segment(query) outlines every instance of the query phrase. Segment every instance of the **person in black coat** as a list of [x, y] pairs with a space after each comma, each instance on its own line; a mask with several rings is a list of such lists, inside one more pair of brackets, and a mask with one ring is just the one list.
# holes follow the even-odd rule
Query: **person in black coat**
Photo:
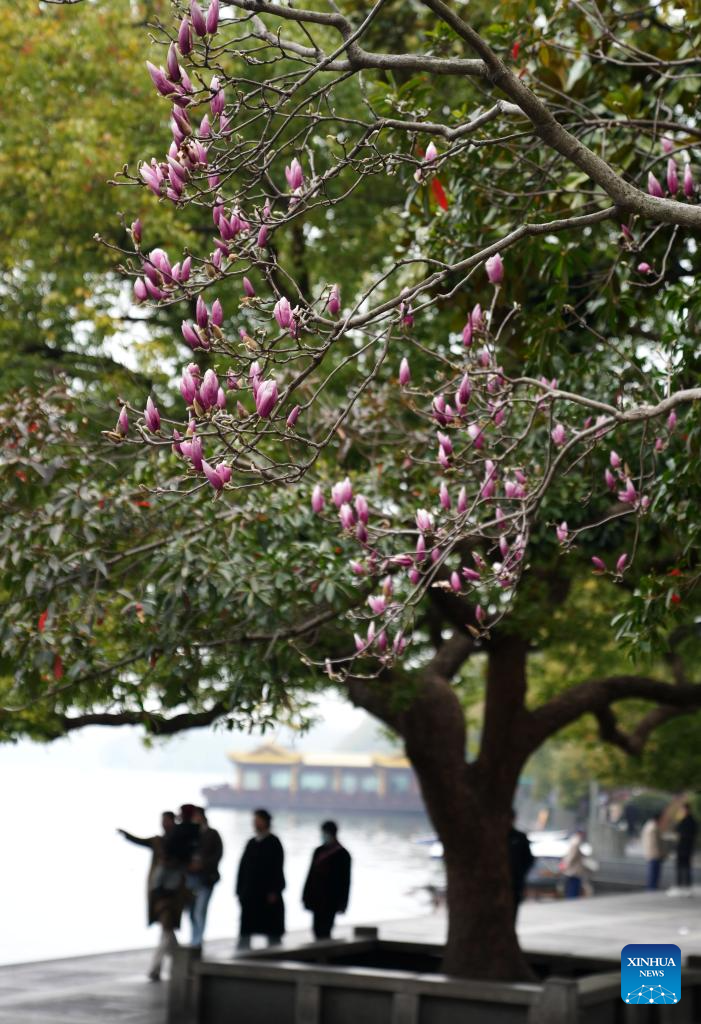
[[691, 864], [696, 839], [697, 827], [697, 822], [691, 811], [690, 805], [686, 802], [683, 806], [684, 815], [675, 827], [678, 837], [676, 864], [677, 886], [690, 888], [692, 883]]
[[326, 820], [321, 827], [323, 844], [314, 851], [309, 871], [303, 891], [303, 905], [313, 913], [313, 931], [317, 940], [330, 938], [336, 914], [345, 912], [348, 902], [351, 873], [351, 858], [349, 852], [338, 842], [336, 822]]
[[512, 810], [512, 823], [508, 835], [508, 853], [512, 887], [514, 914], [514, 921], [517, 915], [519, 906], [523, 899], [526, 878], [534, 862], [534, 858], [532, 853], [527, 835], [514, 827], [515, 814]]
[[236, 891], [241, 907], [240, 927], [238, 945], [238, 950], [250, 948], [251, 935], [260, 934], [267, 936], [269, 946], [279, 944], [285, 931], [285, 910], [282, 894], [285, 888], [283, 847], [279, 839], [269, 831], [272, 819], [267, 809], [254, 810], [253, 823], [255, 835], [246, 845], [239, 866]]

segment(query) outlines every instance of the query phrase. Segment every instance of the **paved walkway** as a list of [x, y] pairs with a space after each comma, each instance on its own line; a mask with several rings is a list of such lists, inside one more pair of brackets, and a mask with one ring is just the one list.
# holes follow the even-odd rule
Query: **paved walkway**
[[[0, 967], [0, 1024], [145, 1024], [164, 1024], [166, 985], [150, 983], [145, 978], [149, 955], [144, 950], [5, 967]], [[622, 946], [630, 942], [667, 942], [679, 945], [684, 957], [701, 954], [701, 890], [694, 897], [672, 898], [663, 893], [638, 893], [579, 900], [530, 903], [522, 907], [519, 923], [519, 937], [526, 950], [591, 955], [618, 960]], [[437, 912], [423, 917], [380, 924], [381, 937], [434, 942], [444, 941], [445, 913]], [[207, 955], [213, 958], [229, 957], [232, 945], [228, 940], [207, 944]], [[287, 944], [310, 939], [307, 933], [289, 935]]]

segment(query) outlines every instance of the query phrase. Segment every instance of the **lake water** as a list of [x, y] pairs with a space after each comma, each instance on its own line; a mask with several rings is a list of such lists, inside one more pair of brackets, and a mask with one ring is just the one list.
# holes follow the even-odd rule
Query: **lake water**
[[[51, 768], [50, 757], [44, 767], [20, 765], [14, 773], [6, 760], [3, 769], [3, 897], [0, 962], [5, 964], [149, 946], [156, 942], [156, 928], [148, 929], [145, 922], [145, 882], [151, 852], [127, 843], [115, 831], [119, 826], [137, 835], [153, 835], [159, 828], [160, 812], [186, 802], [201, 803], [201, 787], [224, 781], [226, 773], [209, 774], [124, 770]], [[430, 830], [426, 820], [416, 816], [352, 816], [340, 821], [340, 838], [353, 855], [353, 882], [348, 913], [340, 921], [366, 924], [425, 912], [429, 903], [421, 887], [441, 882], [442, 866], [429, 860], [428, 849], [411, 841]], [[251, 831], [249, 811], [211, 810], [210, 822], [221, 833], [225, 847], [221, 876], [210, 906], [207, 936], [214, 939], [235, 935], [238, 924], [238, 905], [232, 893], [238, 860]], [[287, 929], [309, 928], [310, 916], [300, 905], [301, 892], [312, 850], [319, 843], [319, 821], [331, 814], [277, 813], [273, 827], [285, 847]], [[189, 940], [189, 922], [184, 920], [180, 940]]]

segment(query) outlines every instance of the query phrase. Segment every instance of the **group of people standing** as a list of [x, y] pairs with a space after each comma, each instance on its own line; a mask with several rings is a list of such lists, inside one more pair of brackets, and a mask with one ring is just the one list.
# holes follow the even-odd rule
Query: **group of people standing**
[[131, 843], [151, 849], [152, 857], [147, 884], [147, 907], [149, 924], [160, 924], [161, 933], [148, 976], [153, 981], [159, 981], [164, 959], [178, 944], [175, 932], [180, 928], [183, 911], [189, 907], [191, 926], [191, 944], [195, 947], [202, 947], [208, 907], [214, 887], [220, 878], [218, 867], [223, 854], [223, 844], [219, 833], [209, 825], [204, 809], [190, 804], [181, 806], [179, 816], [170, 811], [163, 812], [161, 819], [162, 834], [144, 838], [138, 837], [122, 829], [117, 831]]
[[[163, 959], [178, 945], [176, 934], [184, 909], [189, 908], [191, 923], [191, 946], [200, 948], [203, 940], [208, 907], [214, 887], [220, 878], [219, 866], [223, 853], [223, 844], [219, 833], [209, 826], [204, 809], [186, 803], [177, 816], [168, 810], [161, 817], [162, 834], [142, 839], [120, 828], [119, 833], [130, 842], [152, 849], [152, 860], [148, 878], [148, 922], [160, 924], [161, 933], [148, 976], [153, 981], [160, 980]], [[284, 875], [284, 850], [279, 838], [271, 832], [272, 818], [268, 811], [261, 808], [253, 813], [253, 836], [246, 844], [239, 865], [235, 891], [240, 904], [240, 923], [237, 950], [249, 949], [253, 935], [265, 936], [269, 945], [279, 944], [285, 932]], [[316, 939], [330, 938], [336, 915], [347, 909], [351, 877], [351, 856], [338, 840], [338, 828], [334, 821], [324, 821], [321, 826], [321, 845], [314, 850], [302, 895], [303, 906], [313, 914], [313, 931]]]

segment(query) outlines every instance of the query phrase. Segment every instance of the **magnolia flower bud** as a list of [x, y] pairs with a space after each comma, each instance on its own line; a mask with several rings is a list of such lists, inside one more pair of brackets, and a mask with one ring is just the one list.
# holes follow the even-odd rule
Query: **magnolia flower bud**
[[325, 505], [325, 501], [321, 487], [317, 484], [313, 489], [311, 499], [311, 506], [314, 513], [319, 514], [323, 509]]
[[195, 0], [191, 0], [190, 9], [190, 14], [193, 28], [199, 37], [204, 37], [207, 33], [206, 21], [203, 13], [199, 5]]
[[176, 91], [176, 87], [167, 77], [162, 68], [157, 67], [148, 60], [146, 64], [149, 74], [158, 92], [165, 96], [170, 95]]
[[613, 492], [616, 488], [617, 484], [616, 479], [613, 473], [607, 468], [605, 471], [604, 476], [607, 488]]
[[187, 321], [183, 321], [181, 327], [183, 337], [187, 344], [194, 349], [200, 347], [201, 343], [200, 338], [192, 326]]
[[471, 384], [468, 376], [466, 373], [463, 377], [456, 394], [456, 403], [459, 408], [468, 404], [471, 396]]
[[636, 503], [638, 496], [636, 489], [632, 481], [628, 478], [626, 478], [624, 489], [618, 492], [618, 498], [622, 503], [634, 505]]
[[180, 391], [187, 405], [191, 405], [194, 400], [196, 394], [197, 388], [195, 381], [189, 371], [186, 368], [183, 372], [179, 387], [180, 387]]
[[666, 422], [667, 429], [671, 432], [675, 430], [677, 422], [677, 416], [676, 411], [672, 410], [669, 415]]
[[399, 371], [399, 382], [402, 387], [405, 387], [410, 382], [411, 376], [409, 362], [405, 356], [401, 361]]
[[498, 253], [486, 260], [486, 271], [489, 282], [495, 285], [499, 285], [503, 282], [504, 270], [503, 261]]
[[462, 588], [462, 582], [459, 574], [457, 571], [453, 571], [450, 576], [450, 584], [452, 589], [456, 592], [460, 592]]
[[362, 523], [367, 524], [369, 519], [369, 509], [368, 504], [364, 496], [358, 495], [355, 500], [355, 508], [358, 519]]
[[685, 198], [692, 198], [694, 194], [694, 183], [691, 168], [689, 163], [686, 163], [685, 166], [683, 180], [683, 187]]
[[270, 379], [260, 384], [255, 396], [256, 410], [261, 419], [269, 417], [278, 399], [278, 390], [275, 380]]
[[292, 310], [289, 302], [285, 296], [279, 299], [274, 308], [274, 316], [280, 328], [285, 329], [289, 328], [293, 320]]
[[620, 467], [622, 465], [622, 461], [620, 457], [614, 449], [610, 453], [610, 457], [609, 459], [611, 467], [615, 469]]
[[227, 400], [226, 394], [223, 388], [220, 385], [217, 392], [216, 405], [219, 409], [223, 410], [226, 408]]
[[224, 318], [222, 305], [219, 299], [216, 299], [212, 305], [211, 316], [211, 323], [217, 327], [221, 327], [223, 323], [223, 318]]
[[286, 422], [286, 427], [289, 429], [293, 429], [296, 423], [301, 411], [301, 406], [297, 405], [291, 410], [288, 416]]
[[470, 568], [465, 567], [461, 570], [463, 577], [467, 580], [471, 582], [477, 582], [481, 580], [480, 573]]
[[[210, 90], [212, 94], [212, 98], [210, 102], [210, 110], [214, 116], [221, 116], [225, 106], [225, 95], [224, 91], [220, 86], [218, 76], [213, 76], [210, 85]], [[222, 123], [220, 119], [220, 131], [223, 132]]]
[[596, 556], [592, 556], [591, 560], [595, 570], [600, 573], [606, 572], [606, 566], [604, 561], [600, 558]]
[[648, 275], [653, 273], [653, 269], [649, 263], [643, 261], [637, 265], [637, 269], [640, 273]]
[[245, 295], [250, 298], [255, 297], [256, 293], [254, 287], [248, 277], [244, 276], [242, 280], [243, 287]]
[[628, 554], [624, 552], [618, 559], [616, 563], [616, 573], [620, 575], [624, 572], [628, 561]]
[[210, 36], [217, 32], [219, 20], [219, 0], [211, 0], [207, 13], [205, 21], [206, 31]]
[[471, 347], [472, 343], [473, 335], [473, 328], [470, 316], [468, 319], [463, 329], [462, 334], [462, 339], [464, 347]]
[[116, 425], [116, 432], [123, 437], [127, 437], [129, 426], [128, 415], [126, 407], [124, 404], [121, 408]]
[[157, 433], [160, 429], [160, 416], [159, 411], [149, 395], [147, 400], [146, 407], [144, 411], [144, 419], [148, 430], [153, 433]]
[[327, 305], [327, 309], [331, 316], [337, 316], [339, 313], [341, 308], [340, 293], [340, 288], [338, 284], [334, 284], [331, 289]]
[[209, 320], [209, 314], [205, 303], [202, 296], [198, 296], [196, 304], [196, 320], [199, 327], [204, 329], [207, 325]]
[[191, 443], [190, 456], [192, 464], [196, 471], [201, 472], [203, 468], [203, 450], [202, 441], [199, 436], [195, 435], [193, 438]]
[[458, 495], [457, 504], [457, 509], [458, 513], [463, 514], [467, 509], [468, 505], [466, 488], [463, 486], [460, 490]]
[[407, 576], [412, 585], [416, 586], [420, 582], [421, 578], [421, 573], [417, 569], [413, 568], [408, 571]]
[[660, 183], [656, 177], [652, 172], [649, 172], [648, 177], [648, 193], [652, 196], [660, 198], [664, 197], [664, 192]]
[[182, 19], [179, 27], [178, 36], [178, 48], [183, 56], [187, 56], [192, 51], [192, 37], [189, 20], [186, 17]]
[[174, 43], [171, 43], [167, 52], [166, 67], [171, 80], [175, 83], [181, 81], [181, 70], [178, 61], [177, 51]]
[[266, 247], [269, 235], [269, 230], [266, 225], [262, 225], [259, 229], [257, 237], [257, 246], [260, 248], [264, 248]]
[[416, 561], [421, 562], [425, 560], [426, 554], [426, 546], [425, 539], [422, 532], [417, 539], [416, 548]]
[[449, 510], [452, 504], [449, 492], [447, 486], [444, 481], [440, 483], [439, 494], [439, 499], [441, 506], [444, 510]]
[[556, 527], [556, 534], [558, 542], [562, 544], [566, 542], [568, 538], [568, 528], [567, 524], [564, 520], [560, 525]]
[[216, 404], [219, 384], [217, 376], [213, 369], [208, 369], [205, 373], [203, 381], [200, 390], [201, 405], [206, 410], [210, 408]]
[[483, 624], [486, 618], [486, 615], [481, 605], [477, 604], [475, 607], [475, 616], [476, 620], [479, 624]]
[[134, 297], [137, 302], [140, 303], [146, 300], [149, 294], [145, 282], [141, 278], [137, 278], [134, 284]]
[[344, 503], [340, 506], [339, 513], [339, 517], [342, 527], [347, 530], [352, 529], [356, 522], [355, 516], [352, 508], [348, 503]]
[[666, 177], [668, 189], [671, 195], [675, 195], [678, 191], [679, 187], [679, 182], [676, 162], [673, 158], [669, 158], [667, 165], [667, 170]]

